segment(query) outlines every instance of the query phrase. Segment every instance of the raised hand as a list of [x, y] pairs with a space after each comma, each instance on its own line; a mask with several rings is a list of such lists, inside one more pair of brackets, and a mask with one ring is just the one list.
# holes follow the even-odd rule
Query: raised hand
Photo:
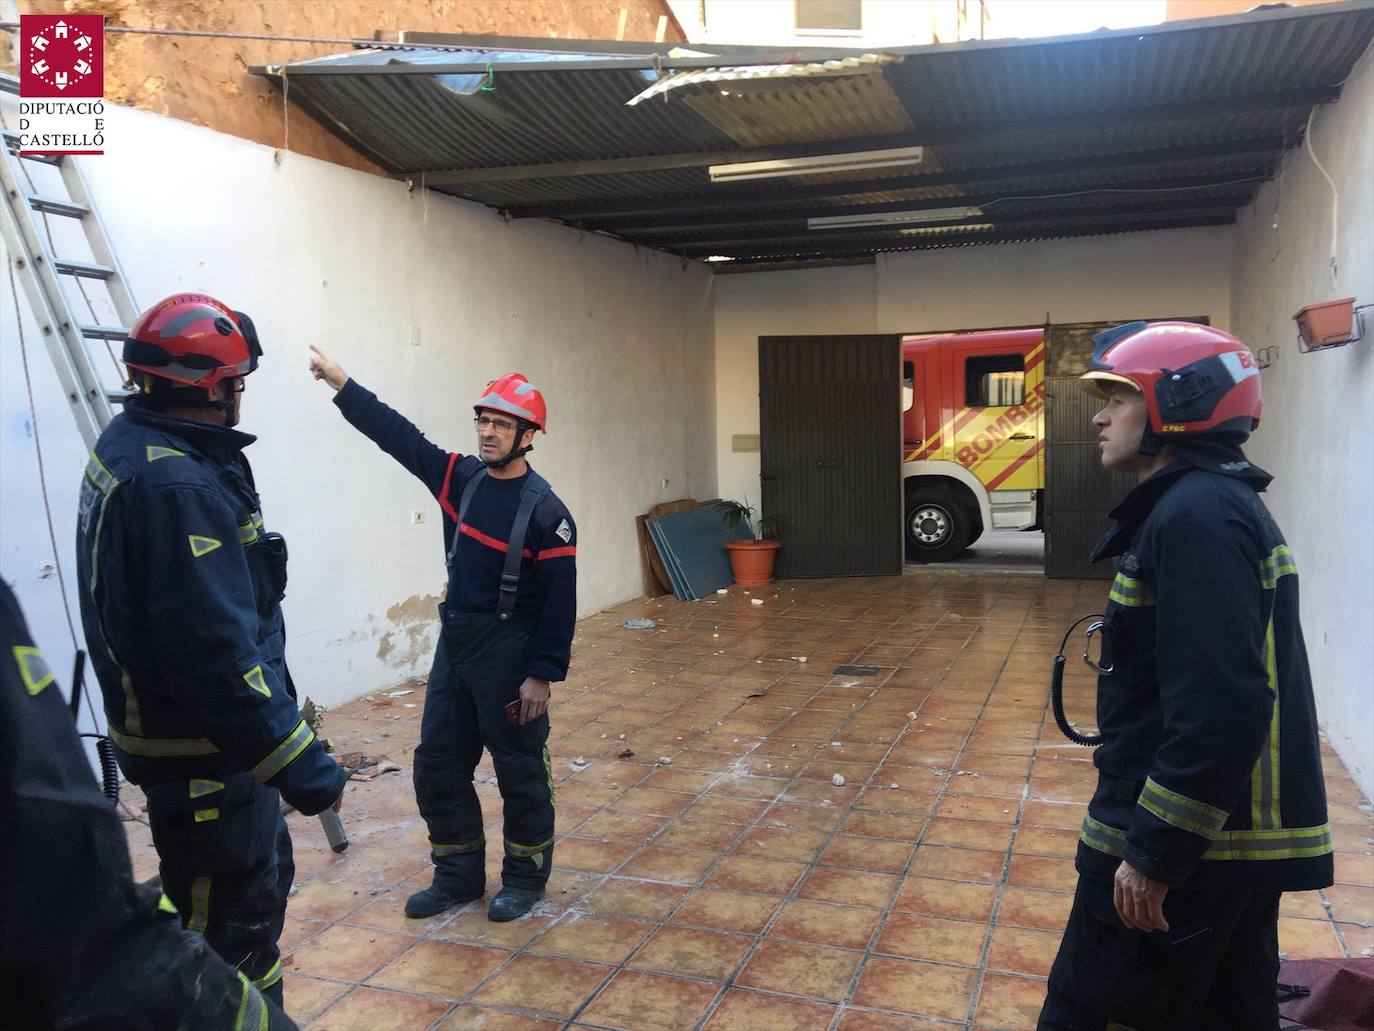
[[336, 391], [340, 390], [348, 381], [349, 377], [343, 368], [328, 355], [319, 348], [312, 344], [309, 349], [313, 352], [309, 360], [310, 371], [316, 380], [323, 380]]

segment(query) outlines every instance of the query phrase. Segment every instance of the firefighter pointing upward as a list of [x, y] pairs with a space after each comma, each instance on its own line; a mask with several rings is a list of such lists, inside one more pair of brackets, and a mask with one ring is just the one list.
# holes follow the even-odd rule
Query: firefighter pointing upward
[[100, 436], [81, 485], [77, 547], [82, 619], [120, 767], [130, 781], [144, 788], [164, 889], [187, 924], [280, 1005], [282, 994], [278, 941], [294, 871], [290, 838], [280, 811], [279, 793], [304, 814], [338, 806], [346, 778], [300, 716], [284, 656], [285, 541], [266, 529], [244, 449], [256, 439], [235, 429], [245, 377], [255, 370], [261, 352], [251, 320], [203, 294], [181, 294], [166, 299], [140, 316], [124, 345], [124, 358], [139, 391]]
[[1132, 323], [1100, 334], [1083, 386], [1107, 402], [1096, 418], [1103, 466], [1135, 474], [1139, 483], [1111, 514], [1118, 524], [1096, 547], [1093, 558], [1115, 557], [1117, 571], [1104, 621], [1097, 717], [1104, 741], [1093, 757], [1100, 774], [1077, 849], [1078, 887], [1039, 1023], [1041, 1029], [1131, 1028], [1142, 1031], [1276, 1030], [1277, 918], [1281, 892], [1328, 887], [1334, 873], [1312, 689], [1299, 621], [1297, 564], [1259, 496], [1272, 477], [1250, 464], [1239, 447], [1260, 419], [1260, 373], [1247, 347], [1227, 333], [1191, 323]]
[[472, 780], [483, 746], [491, 752], [504, 805], [503, 889], [490, 904], [489, 917], [500, 922], [524, 915], [542, 895], [551, 870], [554, 830], [553, 782], [547, 747], [549, 684], [566, 676], [575, 621], [575, 527], [567, 509], [526, 461], [536, 431], [546, 430], [546, 408], [542, 395], [521, 374], [511, 373], [490, 383], [474, 404], [478, 455], [449, 454], [427, 440], [413, 424], [381, 402], [316, 347], [310, 370], [337, 391], [335, 402], [347, 420], [423, 482], [443, 510], [448, 582], [446, 601], [440, 606], [441, 632], [426, 695], [413, 775], [419, 808], [428, 826], [435, 872], [432, 886], [407, 900], [406, 915], [421, 918], [483, 896], [485, 887], [483, 818]]

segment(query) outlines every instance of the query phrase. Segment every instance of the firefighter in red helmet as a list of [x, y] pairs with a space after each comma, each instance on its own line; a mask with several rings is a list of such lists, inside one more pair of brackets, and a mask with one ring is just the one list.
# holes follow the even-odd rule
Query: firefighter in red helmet
[[553, 865], [554, 789], [548, 749], [550, 684], [566, 677], [576, 616], [576, 529], [569, 511], [526, 460], [537, 432], [547, 432], [547, 410], [542, 393], [518, 372], [491, 381], [473, 404], [478, 445], [475, 456], [446, 452], [428, 441], [416, 427], [351, 378], [316, 347], [310, 370], [336, 390], [335, 402], [346, 419], [423, 482], [442, 509], [448, 583], [446, 600], [440, 607], [441, 631], [424, 703], [420, 743], [414, 753], [414, 781], [419, 809], [428, 826], [434, 872], [433, 884], [409, 898], [404, 911], [411, 917], [427, 917], [485, 895], [485, 837], [473, 776], [484, 746], [491, 753], [504, 805], [502, 888], [489, 905], [489, 919], [504, 922], [526, 914], [542, 895]]
[[1333, 881], [1332, 838], [1326, 810], [1313, 692], [1299, 620], [1297, 562], [1259, 496], [1272, 478], [1250, 463], [1240, 447], [1259, 422], [1262, 406], [1259, 369], [1248, 347], [1225, 332], [1189, 322], [1131, 323], [1100, 333], [1081, 385], [1106, 403], [1094, 418], [1103, 466], [1135, 475], [1137, 485], [1111, 514], [1117, 524], [1095, 548], [1094, 559], [1113, 557], [1116, 571], [1104, 619], [1097, 708], [1102, 742], [1093, 755], [1099, 776], [1077, 846], [1078, 887], [1038, 1025], [1043, 1031], [1116, 1027], [1155, 1031], [1225, 1028], [1277, 1029], [1278, 915], [1281, 892], [1323, 888]]
[[302, 719], [285, 659], [281, 602], [286, 586], [286, 542], [267, 529], [244, 449], [256, 439], [235, 429], [245, 378], [256, 369], [261, 352], [253, 321], [205, 294], [169, 296], [140, 316], [123, 347], [135, 392], [97, 440], [81, 485], [77, 547], [82, 622], [120, 766], [126, 778], [144, 789], [164, 890], [187, 925], [280, 1005], [282, 969], [277, 945], [294, 870], [290, 837], [280, 811], [280, 797], [308, 815], [339, 805], [346, 778]]

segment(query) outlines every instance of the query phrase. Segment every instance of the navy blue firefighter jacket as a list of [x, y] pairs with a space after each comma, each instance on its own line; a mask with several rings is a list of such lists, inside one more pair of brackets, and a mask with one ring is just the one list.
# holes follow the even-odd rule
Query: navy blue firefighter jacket
[[1119, 522], [1094, 555], [1116, 555], [1116, 572], [1105, 616], [1103, 664], [1113, 669], [1098, 680], [1098, 723], [1105, 741], [1093, 756], [1100, 775], [1078, 847], [1077, 867], [1084, 876], [1108, 880], [1122, 858], [1147, 876], [1175, 887], [1205, 888], [1242, 882], [1273, 891], [1308, 890], [1332, 884], [1333, 861], [1313, 691], [1299, 618], [1297, 562], [1259, 496], [1270, 477], [1247, 463], [1237, 448], [1233, 460], [1212, 470], [1177, 460], [1137, 486], [1111, 515]]
[[[487, 475], [481, 459], [445, 451], [427, 439], [414, 424], [382, 402], [372, 393], [351, 378], [333, 399], [347, 420], [420, 480], [439, 503], [442, 512], [445, 554], [453, 553], [446, 604], [453, 612], [486, 613], [497, 611], [501, 576], [520, 493], [528, 475], [507, 480], [488, 477], [472, 498], [461, 527], [457, 517], [463, 489], [472, 475]], [[576, 617], [576, 526], [563, 502], [551, 491], [534, 507], [525, 542], [515, 609], [533, 614], [537, 620], [532, 655], [524, 674], [558, 683], [566, 678]]]
[[146, 408], [135, 397], [101, 434], [86, 470], [80, 493], [77, 550], [82, 622], [121, 768], [130, 781], [141, 786], [245, 770], [307, 815], [322, 812], [341, 794], [346, 778], [301, 717], [284, 657], [285, 637], [280, 603], [287, 583], [285, 541], [266, 530], [244, 449], [257, 438], [228, 428], [169, 417]]

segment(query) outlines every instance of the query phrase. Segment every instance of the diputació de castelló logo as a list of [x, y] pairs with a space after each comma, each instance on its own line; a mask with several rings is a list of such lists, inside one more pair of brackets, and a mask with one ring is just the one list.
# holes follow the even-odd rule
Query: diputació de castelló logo
[[100, 15], [22, 15], [20, 19], [20, 153], [43, 154], [103, 154], [105, 144], [104, 75], [104, 17]]

